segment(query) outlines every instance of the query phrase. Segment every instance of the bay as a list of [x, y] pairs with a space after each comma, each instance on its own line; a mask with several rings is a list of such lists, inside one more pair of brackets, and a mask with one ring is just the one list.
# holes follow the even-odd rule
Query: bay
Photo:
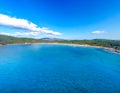
[[120, 54], [113, 53], [109, 51], [105, 51], [104, 49], [88, 47], [78, 46], [59, 45], [57, 44], [29, 44], [23, 45], [25, 44], [17, 45], [11, 45], [1, 46], [0, 49], [0, 93], [120, 93]]

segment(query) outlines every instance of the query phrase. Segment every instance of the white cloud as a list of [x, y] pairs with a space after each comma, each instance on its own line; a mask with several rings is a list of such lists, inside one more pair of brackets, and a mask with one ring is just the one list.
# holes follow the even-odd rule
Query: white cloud
[[49, 35], [51, 35], [55, 36], [53, 35], [58, 36], [62, 34], [58, 32], [55, 32], [52, 30], [47, 29], [49, 28], [39, 27], [35, 24], [25, 19], [23, 19], [7, 16], [9, 15], [0, 14], [0, 24], [1, 26], [5, 26], [8, 27], [6, 26], [19, 29], [27, 30], [30, 32], [21, 32], [23, 33], [19, 32], [16, 32], [13, 34], [6, 33], [2, 32], [2, 34], [8, 34], [13, 36], [14, 35], [23, 35], [27, 36], [30, 35], [37, 36], [41, 34], [41, 33]]
[[90, 32], [93, 34], [104, 34], [106, 32], [104, 31], [97, 30], [97, 31]]
[[10, 33], [4, 32], [0, 32], [1, 35], [13, 36], [18, 37], [28, 37], [33, 36], [31, 37], [36, 37], [41, 34], [37, 32], [20, 32]]

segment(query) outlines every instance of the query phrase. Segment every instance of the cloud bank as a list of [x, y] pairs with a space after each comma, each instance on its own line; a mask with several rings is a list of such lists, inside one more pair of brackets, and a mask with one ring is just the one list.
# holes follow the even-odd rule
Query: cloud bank
[[0, 14], [0, 25], [3, 26], [7, 27], [11, 27], [15, 29], [20, 29], [25, 31], [27, 32], [16, 32], [12, 34], [8, 33], [0, 32], [0, 34], [8, 35], [17, 36], [39, 36], [41, 34], [51, 35], [55, 36], [59, 36], [62, 34], [58, 32], [56, 32], [54, 31], [44, 27], [39, 27], [35, 24], [25, 19], [22, 19], [14, 17], [8, 16], [9, 15]]
[[97, 31], [90, 32], [93, 34], [104, 34], [106, 32], [104, 31], [97, 30]]
[[38, 37], [36, 36], [41, 35], [37, 32], [20, 32], [10, 33], [4, 32], [0, 32], [1, 35], [5, 35], [18, 37], [31, 37], [29, 36], [34, 37]]

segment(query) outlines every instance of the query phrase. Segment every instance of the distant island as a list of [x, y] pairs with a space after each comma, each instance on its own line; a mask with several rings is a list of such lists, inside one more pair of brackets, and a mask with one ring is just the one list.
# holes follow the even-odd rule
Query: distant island
[[0, 46], [10, 44], [25, 44], [40, 43], [50, 43], [65, 44], [80, 45], [87, 46], [91, 46], [95, 47], [102, 48], [113, 51], [119, 53], [120, 53], [120, 40], [112, 40], [100, 39], [86, 40], [67, 40], [55, 38], [43, 38], [39, 39], [27, 38], [21, 38], [9, 36], [4, 35], [0, 35]]

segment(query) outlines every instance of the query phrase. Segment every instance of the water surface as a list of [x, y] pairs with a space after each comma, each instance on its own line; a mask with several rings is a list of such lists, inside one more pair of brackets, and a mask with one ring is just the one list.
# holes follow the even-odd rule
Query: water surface
[[63, 45], [41, 44], [32, 44], [30, 45], [13, 45], [1, 46], [0, 49], [0, 93], [120, 93], [120, 55], [118, 54], [112, 53], [112, 52], [97, 48], [85, 47], [79, 47]]

